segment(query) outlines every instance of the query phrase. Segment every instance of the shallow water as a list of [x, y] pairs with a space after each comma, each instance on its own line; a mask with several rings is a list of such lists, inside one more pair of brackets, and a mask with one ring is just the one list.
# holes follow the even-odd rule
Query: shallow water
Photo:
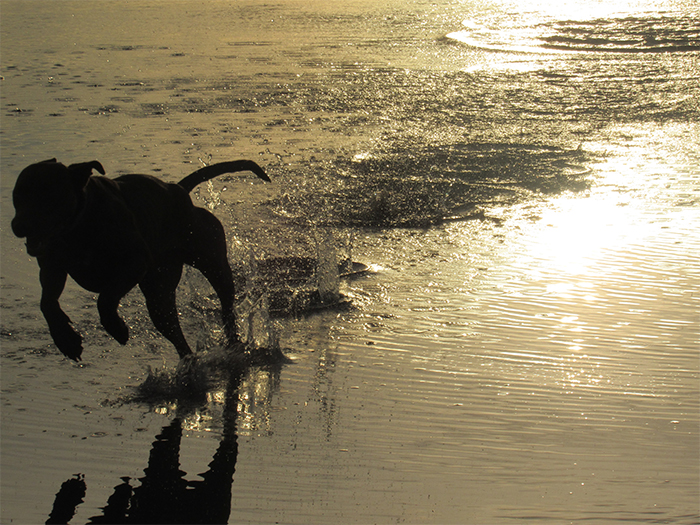
[[[355, 1], [343, 3], [61, 2], [2, 2], [1, 207], [2, 251], [2, 364], [1, 522], [44, 523], [65, 480], [84, 492], [72, 524], [102, 515], [112, 493], [133, 489], [132, 506], [165, 517], [179, 506], [167, 496], [189, 503], [182, 521], [218, 521], [204, 509], [226, 516], [229, 522], [344, 523], [658, 522], [695, 524], [700, 520], [699, 357], [700, 239], [699, 27], [692, 2], [561, 3]], [[229, 235], [232, 263], [251, 283], [267, 258], [298, 253], [332, 269], [332, 255], [367, 263], [371, 272], [341, 281], [339, 290], [352, 306], [272, 319], [259, 306], [251, 310], [252, 339], [279, 345], [292, 363], [240, 368], [220, 346], [215, 302], [201, 276], [188, 271], [179, 290], [184, 330], [202, 355], [190, 368], [177, 370], [176, 352], [153, 330], [137, 291], [128, 295], [120, 307], [133, 336], [125, 348], [110, 339], [99, 326], [93, 295], [69, 284], [61, 302], [86, 339], [83, 364], [68, 362], [53, 348], [38, 307], [37, 269], [9, 228], [12, 186], [23, 166], [54, 156], [67, 163], [98, 158], [110, 176], [128, 172], [155, 173], [174, 181], [205, 163], [250, 157], [270, 171], [271, 186], [244, 176], [199, 187], [194, 196], [222, 219]], [[311, 284], [335, 295], [333, 271], [327, 270]], [[133, 509], [133, 520], [152, 520]]]

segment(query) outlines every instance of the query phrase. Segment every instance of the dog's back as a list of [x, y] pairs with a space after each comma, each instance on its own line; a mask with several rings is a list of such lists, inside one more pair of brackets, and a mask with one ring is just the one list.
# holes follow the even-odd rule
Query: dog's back
[[[192, 219], [192, 211], [194, 206], [186, 190], [177, 184], [163, 182], [153, 176], [145, 175], [126, 175], [113, 179], [126, 206], [131, 212], [137, 227], [147, 244], [151, 247], [151, 251], [168, 248], [175, 249], [185, 242], [181, 233], [186, 230]], [[93, 179], [99, 179], [104, 177], [93, 177]]]

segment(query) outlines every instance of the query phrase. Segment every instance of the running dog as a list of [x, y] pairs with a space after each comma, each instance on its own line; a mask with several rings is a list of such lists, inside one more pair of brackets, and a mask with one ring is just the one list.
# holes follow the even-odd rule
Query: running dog
[[99, 294], [97, 304], [101, 322], [106, 331], [120, 343], [125, 345], [129, 336], [128, 329], [117, 310], [121, 299], [138, 284], [144, 295], [150, 316], [155, 326], [175, 347], [181, 359], [192, 353], [179, 324], [176, 302], [176, 291], [184, 263], [198, 269], [211, 283], [221, 302], [224, 329], [231, 345], [238, 342], [234, 309], [235, 291], [223, 226], [211, 212], [193, 205], [189, 193], [197, 185], [225, 173], [250, 171], [265, 181], [271, 181], [263, 169], [252, 161], [241, 160], [216, 164], [199, 169], [176, 184], [165, 183], [149, 175], [126, 175], [113, 179], [92, 175], [93, 169], [104, 176], [105, 170], [99, 162], [94, 161], [66, 166], [53, 159], [27, 166], [20, 174], [13, 191], [13, 202], [16, 212], [11, 228], [17, 237], [25, 238], [28, 255], [38, 258], [42, 290], [41, 308], [56, 346], [67, 357], [79, 362], [82, 352], [82, 337], [72, 326], [69, 317], [58, 305], [68, 274], [83, 288]]

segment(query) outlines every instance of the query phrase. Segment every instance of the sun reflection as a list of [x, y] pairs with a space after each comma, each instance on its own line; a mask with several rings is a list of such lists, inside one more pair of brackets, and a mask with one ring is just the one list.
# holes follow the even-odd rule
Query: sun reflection
[[[535, 202], [530, 201], [505, 213], [499, 234], [503, 242], [490, 244], [498, 254], [491, 275], [495, 282], [488, 294], [488, 319], [499, 318], [499, 337], [487, 354], [500, 370], [499, 377], [519, 377], [540, 385], [556, 385], [566, 395], [596, 395], [612, 392], [628, 396], [655, 396], [652, 386], [647, 384], [630, 355], [653, 352], [648, 345], [662, 342], [653, 327], [643, 326], [658, 295], [658, 286], [646, 284], [659, 272], [648, 261], [662, 260], [670, 229], [689, 230], [688, 216], [694, 212], [686, 203], [697, 183], [673, 175], [672, 166], [685, 150], [679, 145], [689, 134], [671, 126], [657, 127], [653, 126], [618, 127], [609, 129], [608, 147], [615, 150], [599, 157], [592, 167], [596, 177], [592, 186], [585, 194], [566, 194]], [[513, 351], [510, 344], [533, 334], [536, 342], [526, 350]], [[678, 132], [678, 139], [660, 136], [662, 131], [670, 135]]]
[[[564, 197], [553, 203], [550, 208], [543, 210], [540, 223], [540, 231], [529, 251], [529, 256], [538, 261], [549, 270], [555, 270], [571, 275], [586, 274], [593, 264], [602, 257], [606, 248], [616, 247], [640, 229], [640, 225], [620, 204], [616, 195], [598, 195], [583, 199]], [[572, 291], [574, 284], [570, 282], [559, 282], [548, 285], [548, 292], [559, 294], [565, 294]]]
[[669, 9], [668, 2], [660, 0], [620, 0], [613, 2], [605, 2], [585, 0], [518, 0], [513, 3], [513, 11], [525, 14], [532, 13], [544, 13], [552, 17], [565, 20], [570, 19], [574, 16], [580, 20], [587, 20], [604, 18], [614, 16], [620, 16], [641, 11], [655, 11], [659, 9], [665, 10]]
[[[685, 128], [647, 126], [610, 129], [610, 144], [618, 143], [614, 152], [607, 151], [603, 159], [593, 167], [597, 179], [586, 197], [564, 195], [542, 204], [534, 214], [531, 205], [524, 206], [513, 227], [518, 233], [525, 229], [529, 233], [524, 240], [526, 247], [516, 242], [513, 251], [533, 279], [554, 272], [562, 278], [547, 284], [547, 293], [563, 296], [574, 293], [579, 297], [585, 286], [586, 301], [596, 300], [595, 280], [587, 280], [600, 271], [601, 262], [625, 247], [643, 245], [648, 239], [674, 224], [683, 225], [683, 208], [676, 214], [668, 214], [668, 202], [658, 202], [669, 197], [668, 186], [678, 187], [678, 194], [689, 193], [688, 189], [671, 175], [674, 157], [683, 154], [674, 150], [668, 151], [678, 142], [688, 141], [689, 134]], [[662, 147], [668, 154], [659, 154]], [[573, 279], [577, 275], [584, 279]], [[535, 214], [538, 220], [532, 221]]]

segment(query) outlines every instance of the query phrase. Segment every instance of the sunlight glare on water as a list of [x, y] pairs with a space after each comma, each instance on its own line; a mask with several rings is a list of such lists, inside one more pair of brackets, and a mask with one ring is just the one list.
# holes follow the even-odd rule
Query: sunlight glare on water
[[[505, 324], [506, 332], [515, 326], [532, 329], [536, 340], [527, 352], [496, 352], [532, 364], [518, 373], [523, 379], [540, 364], [550, 363], [555, 374], [535, 382], [541, 386], [559, 382], [565, 389], [585, 387], [626, 395], [668, 398], [670, 393], [654, 384], [652, 369], [672, 367], [668, 355], [678, 348], [686, 352], [697, 351], [697, 331], [691, 328], [697, 316], [697, 292], [691, 287], [700, 257], [700, 243], [689, 234], [699, 222], [697, 208], [688, 207], [688, 202], [697, 202], [697, 173], [678, 177], [673, 167], [696, 153], [697, 135], [683, 126], [669, 126], [659, 129], [653, 126], [625, 130], [625, 146], [594, 165], [599, 183], [584, 197], [561, 196], [539, 206], [524, 205], [507, 225], [510, 238], [503, 256], [511, 261], [509, 269], [501, 269], [499, 292], [491, 296], [491, 310], [502, 320], [518, 321], [515, 325]], [[672, 332], [672, 326], [683, 327], [688, 331]], [[654, 279], [669, 272], [660, 283]], [[632, 369], [629, 380], [623, 377]]]
[[548, 268], [563, 275], [579, 275], [592, 271], [589, 266], [596, 261], [604, 250], [615, 246], [623, 238], [628, 238], [631, 234], [644, 235], [636, 221], [620, 207], [617, 197], [603, 194], [585, 199], [571, 199], [563, 198], [557, 202], [552, 203], [553, 208], [543, 211], [540, 221], [546, 225], [536, 243], [526, 255], [545, 262]]
[[[511, 6], [511, 10], [500, 14], [474, 12], [473, 16], [463, 21], [464, 30], [451, 33], [446, 37], [473, 47], [495, 51], [550, 55], [575, 52], [621, 52], [625, 53], [682, 51], [698, 50], [698, 30], [696, 18], [687, 15], [693, 8], [683, 1], [660, 5], [644, 1], [614, 2], [594, 2], [577, 0], [561, 2], [543, 2], [535, 0], [528, 2], [519, 2]], [[524, 70], [528, 64], [513, 59], [507, 66]]]

